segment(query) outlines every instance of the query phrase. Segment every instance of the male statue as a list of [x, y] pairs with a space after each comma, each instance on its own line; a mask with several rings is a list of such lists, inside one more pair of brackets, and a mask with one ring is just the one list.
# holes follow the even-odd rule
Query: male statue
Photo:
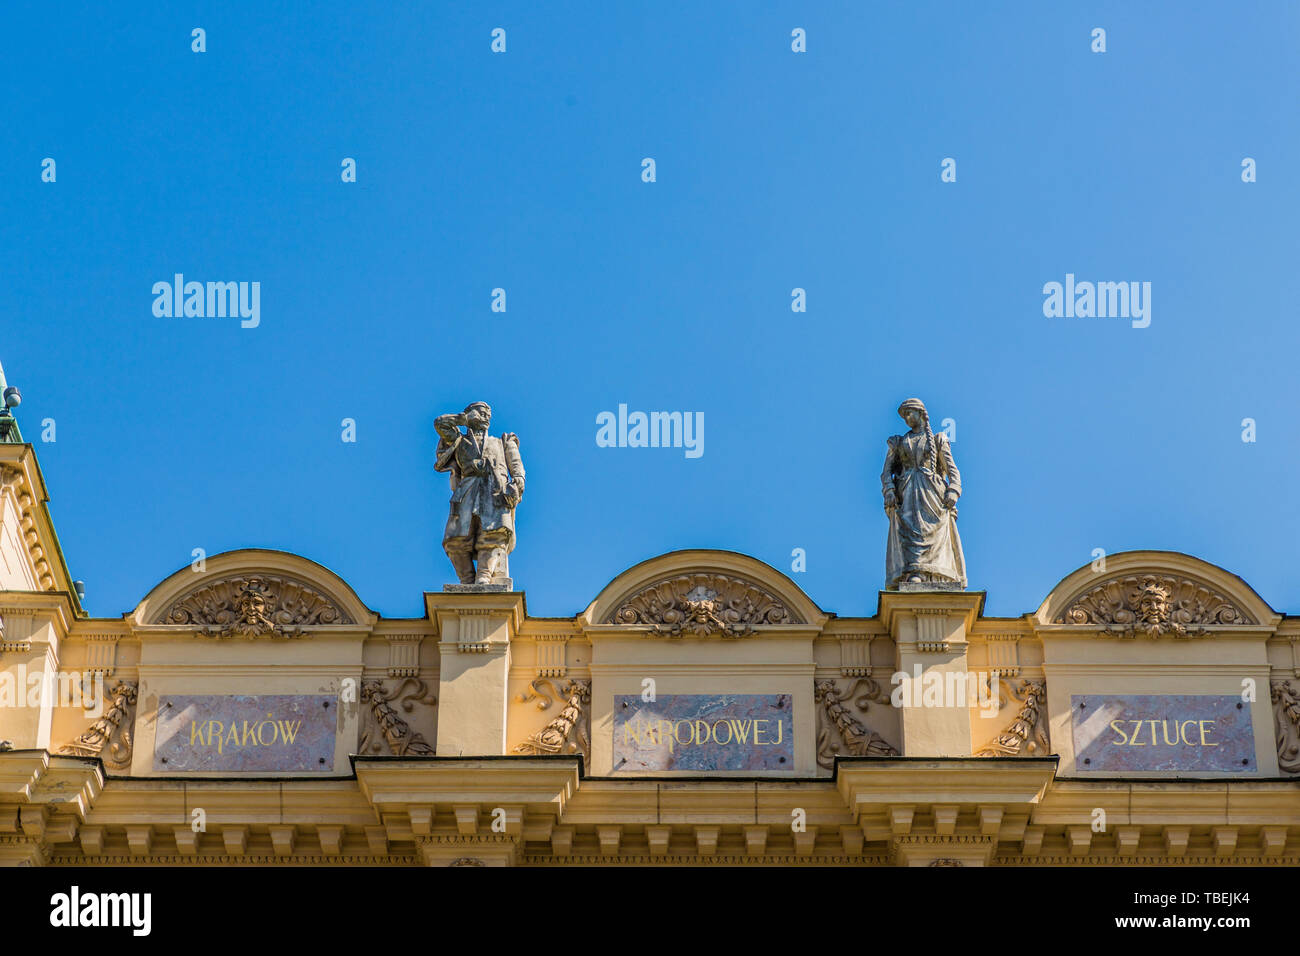
[[440, 438], [436, 452], [435, 470], [451, 473], [450, 512], [443, 538], [444, 548], [462, 584], [494, 584], [510, 586], [508, 555], [515, 547], [514, 511], [524, 492], [525, 475], [515, 433], [504, 433], [499, 439], [488, 435], [492, 411], [486, 402], [474, 402], [461, 413], [440, 415], [434, 423]]

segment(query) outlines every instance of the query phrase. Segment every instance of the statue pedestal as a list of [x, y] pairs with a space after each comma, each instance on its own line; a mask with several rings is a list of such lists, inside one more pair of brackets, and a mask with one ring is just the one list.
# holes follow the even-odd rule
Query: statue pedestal
[[508, 578], [502, 581], [486, 584], [443, 584], [443, 591], [447, 593], [472, 594], [477, 593], [498, 593], [509, 592], [513, 590], [513, 580]]
[[437, 627], [440, 658], [439, 712], [436, 752], [440, 757], [501, 755], [506, 753], [507, 708], [511, 642], [524, 618], [524, 593], [506, 590], [504, 585], [448, 585], [442, 593], [425, 593], [427, 614]]
[[967, 661], [968, 635], [983, 603], [984, 593], [930, 589], [926, 590], [880, 592], [880, 616], [894, 638], [896, 649], [896, 670], [908, 676], [901, 684], [903, 706], [899, 708], [902, 755], [909, 757], [958, 757], [972, 754], [971, 711], [978, 705], [977, 684], [982, 675], [970, 675]]

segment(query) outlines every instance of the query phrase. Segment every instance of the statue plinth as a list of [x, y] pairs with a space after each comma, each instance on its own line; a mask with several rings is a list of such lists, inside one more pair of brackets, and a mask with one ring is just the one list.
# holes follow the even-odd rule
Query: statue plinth
[[509, 577], [501, 581], [485, 584], [443, 584], [443, 591], [447, 593], [490, 593], [509, 592], [513, 590], [513, 581]]
[[931, 581], [927, 582], [900, 582], [897, 587], [897, 592], [959, 592], [967, 590], [964, 586], [957, 582]]

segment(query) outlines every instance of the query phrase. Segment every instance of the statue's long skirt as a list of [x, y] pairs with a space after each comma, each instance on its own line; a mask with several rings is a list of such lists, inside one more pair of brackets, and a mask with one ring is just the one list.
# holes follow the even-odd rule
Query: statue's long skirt
[[964, 588], [967, 582], [964, 559], [955, 519], [951, 511], [943, 507], [945, 484], [928, 468], [905, 469], [895, 482], [898, 505], [890, 519], [886, 564], [887, 587], [896, 587], [900, 578], [913, 573], [932, 574], [957, 582]]

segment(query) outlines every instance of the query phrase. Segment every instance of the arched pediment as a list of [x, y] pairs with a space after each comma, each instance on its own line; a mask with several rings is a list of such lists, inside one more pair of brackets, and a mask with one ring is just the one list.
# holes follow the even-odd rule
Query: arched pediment
[[1244, 580], [1217, 566], [1182, 553], [1159, 551], [1129, 551], [1105, 556], [1104, 570], [1087, 564], [1062, 580], [1043, 602], [1036, 615], [1041, 624], [1078, 625], [1119, 633], [1184, 636], [1215, 625], [1244, 627], [1276, 623], [1279, 617]]
[[733, 552], [709, 550], [690, 550], [669, 553], [643, 562], [619, 575], [605, 587], [583, 614], [589, 624], [647, 626], [668, 635], [719, 633], [737, 638], [752, 633], [759, 627], [777, 625], [821, 625], [828, 617], [785, 575], [757, 559]]
[[320, 626], [368, 626], [376, 618], [341, 578], [316, 562], [285, 552], [257, 549], [226, 552], [206, 559], [202, 571], [187, 567], [171, 575], [152, 590], [131, 615], [137, 624], [182, 626], [224, 636], [235, 634], [273, 633], [278, 636], [292, 636]]

